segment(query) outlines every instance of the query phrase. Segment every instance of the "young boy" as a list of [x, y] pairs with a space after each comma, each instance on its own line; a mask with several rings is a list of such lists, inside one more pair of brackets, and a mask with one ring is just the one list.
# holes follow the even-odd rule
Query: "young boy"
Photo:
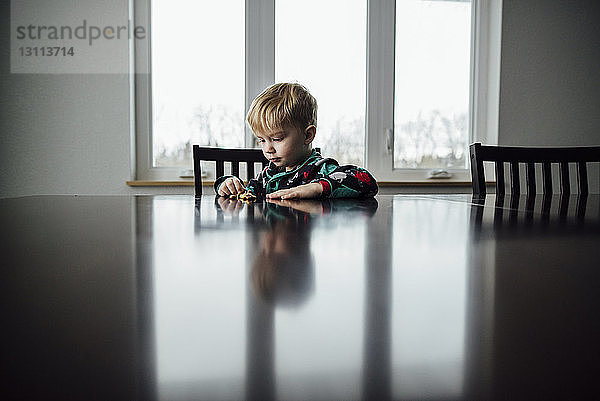
[[270, 86], [254, 99], [247, 116], [247, 121], [255, 135], [269, 164], [255, 179], [251, 179], [246, 187], [240, 179], [233, 176], [223, 176], [216, 180], [214, 186], [216, 194], [226, 196], [241, 194], [247, 190], [256, 196], [271, 199], [368, 197], [376, 195], [378, 188], [375, 178], [366, 170], [352, 165], [341, 166], [334, 159], [322, 157], [318, 151], [312, 149], [312, 143], [316, 135], [317, 113], [317, 102], [304, 86], [292, 83], [281, 83]]

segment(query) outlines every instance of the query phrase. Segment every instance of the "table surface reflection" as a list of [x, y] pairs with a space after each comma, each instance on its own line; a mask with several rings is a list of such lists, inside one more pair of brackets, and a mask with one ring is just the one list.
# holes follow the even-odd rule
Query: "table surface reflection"
[[0, 200], [3, 266], [0, 283], [2, 323], [2, 398], [43, 399], [236, 400], [556, 399], [597, 398], [596, 367], [599, 355], [600, 207], [599, 196], [473, 198], [469, 195], [395, 195], [372, 199], [281, 202], [248, 204], [213, 197], [167, 196], [40, 196]]

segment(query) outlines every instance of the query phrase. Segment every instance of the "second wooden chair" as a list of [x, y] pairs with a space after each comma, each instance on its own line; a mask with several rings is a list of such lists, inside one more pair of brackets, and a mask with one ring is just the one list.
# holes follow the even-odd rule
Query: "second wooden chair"
[[581, 195], [588, 195], [587, 162], [600, 162], [600, 146], [588, 147], [523, 147], [501, 146], [485, 146], [480, 143], [475, 143], [470, 146], [470, 154], [473, 194], [475, 196], [485, 196], [486, 190], [484, 167], [483, 162], [490, 161], [495, 163], [496, 181], [496, 193], [500, 195], [505, 194], [505, 185], [504, 162], [510, 163], [511, 191], [513, 195], [520, 194], [520, 182], [519, 163], [526, 163], [526, 181], [527, 193], [536, 194], [535, 163], [541, 163], [543, 179], [543, 194], [553, 194], [552, 182], [551, 163], [558, 163], [560, 167], [560, 192], [565, 195], [570, 194], [569, 163], [577, 163], [577, 174], [578, 190]]
[[231, 163], [231, 174], [237, 177], [240, 177], [240, 163], [246, 163], [246, 175], [249, 179], [254, 177], [254, 163], [260, 163], [264, 167], [268, 164], [268, 160], [264, 157], [263, 152], [259, 149], [222, 148], [204, 147], [197, 145], [193, 145], [195, 195], [198, 196], [202, 195], [202, 180], [201, 161], [216, 161], [216, 173], [215, 177], [220, 177], [224, 175], [224, 170], [225, 162]]

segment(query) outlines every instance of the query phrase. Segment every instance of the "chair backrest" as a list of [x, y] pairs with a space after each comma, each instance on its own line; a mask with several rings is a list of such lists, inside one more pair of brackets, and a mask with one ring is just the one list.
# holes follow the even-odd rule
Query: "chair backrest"
[[239, 178], [240, 172], [240, 163], [246, 163], [247, 178], [254, 178], [254, 163], [261, 163], [264, 168], [268, 164], [268, 160], [264, 157], [263, 152], [259, 149], [250, 149], [201, 147], [198, 145], [193, 145], [194, 172], [195, 182], [195, 195], [198, 196], [202, 195], [202, 182], [201, 161], [216, 161], [216, 177], [220, 177], [224, 175], [224, 168], [225, 162], [231, 163], [231, 174]]
[[569, 163], [577, 163], [577, 177], [579, 193], [583, 195], [588, 195], [587, 162], [600, 162], [600, 146], [592, 147], [523, 147], [501, 146], [485, 146], [480, 143], [470, 144], [470, 154], [473, 194], [475, 196], [482, 196], [486, 195], [485, 178], [483, 162], [490, 161], [495, 163], [496, 181], [496, 193], [501, 195], [505, 193], [505, 186], [504, 163], [510, 163], [511, 190], [512, 194], [520, 194], [520, 184], [519, 163], [526, 163], [526, 185], [528, 194], [536, 194], [535, 163], [540, 163], [542, 167], [543, 181], [543, 194], [553, 194], [552, 184], [551, 163], [558, 163], [560, 167], [560, 192], [565, 195], [570, 194]]

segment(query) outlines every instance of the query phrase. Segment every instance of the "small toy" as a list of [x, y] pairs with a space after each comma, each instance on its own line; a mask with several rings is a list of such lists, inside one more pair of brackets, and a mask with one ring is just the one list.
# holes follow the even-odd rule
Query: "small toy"
[[231, 194], [227, 197], [232, 200], [239, 200], [250, 203], [251, 202], [255, 202], [257, 198], [252, 192], [248, 191], [245, 192], [240, 194]]
[[236, 199], [244, 201], [248, 202], [252, 202], [256, 201], [257, 197], [251, 192], [249, 191], [247, 191], [243, 193], [238, 195]]

